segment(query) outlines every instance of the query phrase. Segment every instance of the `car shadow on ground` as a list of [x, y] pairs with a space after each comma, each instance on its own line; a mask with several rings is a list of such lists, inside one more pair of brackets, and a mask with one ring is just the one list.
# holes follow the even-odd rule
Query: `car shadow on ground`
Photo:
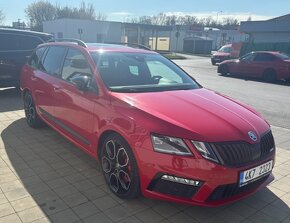
[[[30, 209], [34, 212], [40, 212], [45, 217], [54, 222], [72, 222], [80, 220], [87, 222], [118, 222], [122, 220], [126, 222], [140, 222], [141, 218], [145, 222], [158, 222], [164, 220], [175, 222], [233, 222], [241, 222], [248, 219], [259, 223], [262, 215], [277, 212], [278, 217], [286, 217], [280, 213], [290, 213], [288, 206], [272, 192], [266, 188], [252, 196], [236, 203], [216, 208], [210, 208], [191, 206], [148, 199], [143, 197], [133, 200], [122, 200], [113, 195], [108, 189], [101, 173], [99, 164], [92, 158], [73, 145], [57, 133], [48, 127], [33, 129], [27, 126], [25, 119], [21, 118], [2, 127], [1, 138], [4, 146], [0, 151], [1, 158], [18, 178], [13, 180], [8, 178], [7, 183], [1, 183], [1, 189], [11, 203], [16, 204], [15, 209], [21, 217], [22, 213]], [[268, 222], [276, 222], [274, 218], [269, 216]], [[24, 215], [29, 220], [33, 220], [34, 214], [30, 216]], [[36, 215], [40, 219], [40, 214]], [[20, 205], [23, 200], [24, 204]]]
[[23, 104], [21, 99], [21, 95], [19, 91], [15, 88], [0, 88], [0, 99], [1, 103], [0, 112], [5, 112], [18, 110], [23, 109]]

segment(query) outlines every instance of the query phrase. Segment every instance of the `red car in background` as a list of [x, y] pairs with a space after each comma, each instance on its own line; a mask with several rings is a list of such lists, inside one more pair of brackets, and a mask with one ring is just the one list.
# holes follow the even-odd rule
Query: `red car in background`
[[28, 125], [34, 128], [40, 127], [43, 121], [94, 158], [99, 160], [105, 180], [112, 193], [121, 198], [134, 198], [141, 194], [145, 196], [189, 204], [212, 206], [220, 205], [238, 200], [253, 193], [273, 180], [272, 170], [275, 160], [275, 144], [269, 124], [253, 109], [230, 98], [204, 88], [174, 63], [153, 51], [109, 44], [88, 45], [80, 41], [75, 41], [79, 44], [60, 42], [43, 44], [38, 47], [22, 70], [21, 79], [21, 89], [23, 94], [25, 114]]
[[240, 50], [242, 45], [242, 43], [231, 43], [233, 44], [228, 44], [221, 47], [218, 51], [214, 51], [212, 52], [211, 61], [212, 65], [214, 65], [223, 61], [231, 59], [238, 58], [240, 54]]
[[290, 57], [283, 53], [278, 52], [262, 51], [257, 51], [249, 53], [238, 59], [225, 61], [219, 64], [217, 72], [223, 75], [228, 75], [226, 74], [235, 75], [235, 74], [256, 77], [264, 78], [263, 79], [268, 82], [273, 82], [276, 80], [284, 79], [285, 80], [290, 80]]

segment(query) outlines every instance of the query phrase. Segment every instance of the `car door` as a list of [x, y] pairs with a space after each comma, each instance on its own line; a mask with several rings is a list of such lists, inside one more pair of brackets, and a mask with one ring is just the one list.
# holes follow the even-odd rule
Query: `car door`
[[40, 38], [28, 35], [9, 33], [1, 33], [0, 36], [0, 81], [3, 82], [7, 82], [7, 86], [19, 86], [19, 77], [22, 66], [26, 63], [27, 59], [26, 57], [30, 55], [35, 47], [39, 44], [44, 42]]
[[66, 48], [59, 46], [51, 46], [47, 48], [38, 65], [38, 69], [34, 71], [31, 77], [31, 81], [33, 81], [33, 86], [35, 99], [38, 110], [43, 117], [48, 121], [53, 123], [54, 111], [54, 107], [56, 106], [55, 95], [59, 89], [55, 87], [55, 83], [58, 78], [57, 76], [60, 75], [62, 63], [66, 50]]
[[270, 68], [275, 68], [275, 63], [276, 57], [270, 53], [266, 53], [262, 52], [264, 53], [257, 53], [252, 63], [250, 69], [246, 72], [249, 74], [260, 77], [262, 76], [265, 69]]
[[60, 77], [55, 84], [57, 86], [58, 90], [55, 97], [56, 101], [55, 112], [54, 111], [55, 117], [58, 121], [62, 131], [83, 147], [89, 150], [91, 144], [94, 126], [94, 101], [98, 98], [96, 89], [91, 83], [86, 91], [79, 90], [70, 79], [77, 75], [86, 75], [92, 78], [93, 74], [89, 64], [85, 56], [79, 49], [69, 48], [66, 55]]
[[250, 53], [240, 58], [237, 64], [236, 70], [236, 74], [237, 73], [245, 75], [251, 75], [253, 71], [253, 61], [256, 55], [255, 53]]

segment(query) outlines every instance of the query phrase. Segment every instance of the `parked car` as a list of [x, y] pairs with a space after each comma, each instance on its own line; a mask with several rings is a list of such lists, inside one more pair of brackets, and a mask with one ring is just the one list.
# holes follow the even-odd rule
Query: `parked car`
[[47, 41], [52, 38], [52, 35], [43, 33], [28, 31], [13, 29], [0, 28], [0, 87], [8, 87], [19, 86], [19, 77], [22, 66], [26, 63], [27, 57], [31, 55], [34, 48], [38, 45]]
[[212, 52], [211, 61], [212, 65], [216, 65], [216, 63], [219, 63], [225, 60], [233, 59], [234, 58], [238, 58], [240, 53], [240, 48], [241, 50], [242, 43], [234, 43], [232, 44], [228, 44], [221, 47], [218, 51], [214, 51]]
[[228, 97], [204, 88], [183, 70], [169, 60], [157, 53], [152, 51], [111, 44], [102, 44], [88, 45], [80, 41], [75, 41], [79, 44], [59, 42], [42, 44], [36, 49], [27, 64], [23, 67], [21, 77], [21, 89], [23, 94], [25, 114], [28, 125], [34, 128], [41, 126], [43, 121], [94, 158], [99, 160], [105, 180], [113, 194], [121, 198], [132, 198], [141, 194], [148, 197], [196, 205], [215, 206], [235, 201], [253, 193], [273, 180], [272, 170], [275, 159], [275, 144], [269, 124], [252, 108]]
[[262, 77], [265, 81], [272, 82], [278, 79], [282, 79], [289, 80], [290, 78], [290, 57], [283, 53], [278, 52], [262, 51], [258, 51], [256, 52], [252, 52], [247, 54], [236, 60], [230, 60], [222, 62], [218, 67], [218, 73], [221, 73], [222, 75], [231, 74], [231, 75], [240, 74], [253, 77]]

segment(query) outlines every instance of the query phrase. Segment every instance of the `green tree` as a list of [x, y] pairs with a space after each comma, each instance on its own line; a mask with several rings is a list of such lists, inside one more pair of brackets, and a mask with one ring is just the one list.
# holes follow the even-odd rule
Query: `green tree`
[[56, 18], [56, 7], [50, 3], [51, 2], [40, 0], [42, 1], [34, 2], [36, 3], [31, 3], [25, 10], [26, 15], [29, 20], [30, 24], [32, 30], [39, 31], [43, 31], [43, 27], [42, 24], [45, 20], [46, 21], [52, 20]]

